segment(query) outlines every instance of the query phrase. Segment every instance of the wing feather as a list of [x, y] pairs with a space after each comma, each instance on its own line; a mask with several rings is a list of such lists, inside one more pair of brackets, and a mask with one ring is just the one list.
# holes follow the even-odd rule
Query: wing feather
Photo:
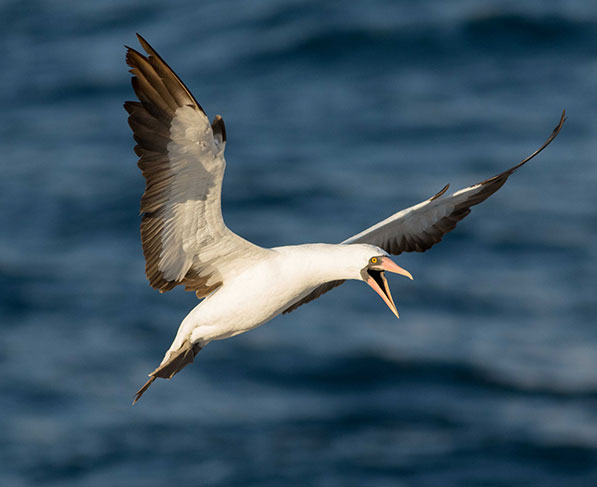
[[309, 302], [319, 297], [323, 294], [344, 283], [346, 280], [335, 280], [321, 285], [317, 287], [306, 296], [292, 305], [290, 307], [283, 311], [283, 314], [289, 313], [294, 310], [300, 306]]
[[223, 221], [220, 202], [222, 181], [225, 168], [225, 128], [223, 120], [219, 115], [211, 125], [203, 109], [177, 75], [142, 37], [137, 37], [147, 56], [131, 48], [127, 48], [126, 60], [132, 74], [132, 86], [139, 101], [126, 101], [124, 107], [129, 114], [129, 124], [136, 142], [135, 151], [139, 158], [138, 165], [146, 180], [146, 188], [141, 200], [141, 236], [146, 263], [146, 274], [151, 285], [163, 292], [181, 284], [203, 297], [219, 287], [223, 282], [222, 265], [239, 257], [264, 251], [230, 231]]
[[355, 243], [367, 243], [379, 246], [388, 252], [395, 255], [405, 252], [415, 251], [420, 252], [427, 250], [440, 241], [446, 233], [455, 228], [456, 224], [471, 212], [471, 207], [484, 201], [502, 187], [512, 173], [531, 160], [553, 141], [560, 131], [565, 120], [565, 110], [559, 122], [542, 146], [519, 163], [495, 176], [446, 196], [447, 186], [434, 196], [416, 205], [398, 212], [381, 222], [342, 242], [346, 244]]
[[[512, 173], [532, 159], [551, 143], [560, 131], [565, 120], [565, 110], [559, 122], [542, 146], [515, 166], [493, 177], [449, 195], [445, 196], [449, 184], [432, 197], [416, 205], [400, 211], [354, 236], [342, 242], [342, 244], [367, 243], [380, 247], [389, 253], [395, 255], [405, 252], [424, 252], [442, 240], [443, 236], [455, 228], [458, 222], [467, 216], [471, 211], [471, 207], [484, 201], [501, 188]], [[285, 310], [284, 313], [288, 313], [320, 296], [343, 283], [345, 281], [333, 281], [319, 286], [304, 298]]]

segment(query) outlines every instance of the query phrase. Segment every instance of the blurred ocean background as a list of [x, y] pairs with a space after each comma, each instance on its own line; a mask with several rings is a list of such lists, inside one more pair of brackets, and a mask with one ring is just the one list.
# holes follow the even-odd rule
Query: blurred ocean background
[[[5, 0], [0, 1], [0, 109], [0, 319], [0, 485], [5, 486], [493, 486], [597, 486], [597, 3], [589, 0], [315, 1], [111, 1]], [[124, 60], [124, 43], [138, 48], [135, 32], [143, 34], [181, 76], [211, 117], [222, 113], [229, 131], [223, 209], [230, 228], [264, 247], [309, 242], [338, 242], [402, 208], [427, 198], [448, 182], [456, 190], [507, 169], [542, 144], [566, 108], [569, 119], [554, 143], [428, 253], [400, 255], [397, 259], [416, 279], [390, 278], [401, 318], [398, 322], [380, 299], [360, 282], [350, 282], [314, 302], [249, 333], [210, 345], [173, 381], [157, 381], [138, 404], [131, 408], [132, 396], [163, 356], [185, 314], [196, 305], [195, 296], [180, 289], [162, 295], [148, 287], [138, 231], [138, 207], [144, 186], [122, 102], [134, 98]]]

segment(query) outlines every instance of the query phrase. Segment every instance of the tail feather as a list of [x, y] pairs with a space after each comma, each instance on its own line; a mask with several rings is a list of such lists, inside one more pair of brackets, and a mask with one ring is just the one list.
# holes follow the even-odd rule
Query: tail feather
[[133, 405], [138, 401], [155, 380], [157, 377], [162, 378], [169, 379], [189, 364], [193, 362], [196, 355], [202, 349], [202, 345], [198, 343], [193, 344], [188, 340], [183, 343], [180, 349], [173, 353], [168, 360], [149, 374], [149, 379], [137, 392], [133, 401]]
[[132, 404], [134, 405], [141, 397], [144, 393], [150, 386], [156, 378], [155, 376], [150, 376], [149, 380], [139, 389], [135, 395], [135, 396], [134, 400]]

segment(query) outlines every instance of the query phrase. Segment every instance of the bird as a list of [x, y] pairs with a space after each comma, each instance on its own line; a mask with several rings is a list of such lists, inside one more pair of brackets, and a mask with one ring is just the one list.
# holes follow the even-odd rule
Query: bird
[[169, 379], [193, 361], [200, 350], [212, 341], [232, 337], [260, 326], [278, 315], [288, 313], [311, 301], [348, 280], [364, 281], [378, 294], [395, 316], [399, 317], [385, 274], [391, 272], [412, 279], [412, 275], [389, 257], [404, 252], [424, 252], [437, 243], [471, 212], [471, 207], [482, 202], [497, 191], [515, 171], [532, 159], [553, 141], [565, 122], [565, 111], [546, 141], [533, 153], [514, 166], [492, 177], [448, 195], [449, 184], [426, 200], [395, 213], [384, 220], [337, 244], [319, 243], [264, 248], [246, 240], [227, 227], [222, 216], [221, 195], [225, 164], [226, 130], [223, 118], [219, 114], [210, 122], [204, 110], [183, 82], [144, 38], [137, 33], [137, 38], [145, 54], [125, 45], [126, 57], [136, 101], [126, 101], [124, 105], [136, 144], [134, 149], [146, 184], [140, 206], [140, 230], [147, 279], [154, 289], [164, 293], [181, 284], [189, 291], [194, 291], [200, 301], [182, 321], [172, 343], [161, 362], [134, 396], [134, 405], [157, 378]]

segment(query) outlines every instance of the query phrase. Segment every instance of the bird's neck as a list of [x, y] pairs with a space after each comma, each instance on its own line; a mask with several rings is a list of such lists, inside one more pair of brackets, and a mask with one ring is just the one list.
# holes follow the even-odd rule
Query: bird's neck
[[288, 265], [294, 266], [298, 272], [309, 276], [311, 280], [323, 283], [336, 280], [361, 279], [360, 272], [362, 265], [361, 259], [355, 260], [355, 245], [327, 244], [308, 244], [304, 245], [281, 247], [274, 249], [288, 257]]

